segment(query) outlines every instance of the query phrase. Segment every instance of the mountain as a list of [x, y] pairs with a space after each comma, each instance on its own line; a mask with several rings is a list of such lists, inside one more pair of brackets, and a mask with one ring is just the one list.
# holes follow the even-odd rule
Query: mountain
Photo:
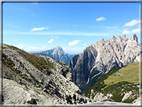
[[140, 61], [140, 55], [141, 53], [140, 48], [140, 44], [138, 43], [138, 39], [136, 35], [134, 33], [129, 40], [126, 36], [127, 35], [120, 36], [119, 34], [117, 38], [113, 35], [112, 36], [110, 39], [105, 41], [103, 38], [94, 45], [93, 43], [88, 47], [85, 49], [84, 50], [82, 54], [74, 56], [68, 65], [71, 69], [73, 71], [74, 79], [75, 84], [80, 88], [82, 93], [83, 93], [96, 82], [98, 78], [99, 78], [103, 75], [108, 73], [111, 69], [118, 67], [122, 67], [131, 63]]
[[3, 89], [2, 100], [4, 105], [7, 104], [28, 104], [26, 105], [33, 104], [39, 104], [37, 105], [44, 104], [52, 105], [61, 104], [71, 104], [86, 103], [90, 100], [80, 94], [80, 89], [74, 84], [73, 79], [73, 75], [70, 69], [62, 63], [55, 60], [47, 56], [35, 55], [30, 54], [11, 45], [9, 45], [3, 44], [2, 58], [3, 70]]
[[104, 75], [100, 78], [97, 81], [94, 85], [85, 92], [85, 96], [89, 97], [93, 102], [99, 102], [104, 101], [110, 99], [116, 102], [129, 103], [140, 103], [139, 86], [140, 88], [139, 79], [139, 65], [140, 63], [136, 62], [138, 63], [133, 63], [129, 64], [124, 67], [115, 68], [105, 75]]
[[61, 47], [58, 46], [54, 48], [53, 49], [44, 51], [38, 52], [33, 53], [33, 52], [30, 54], [37, 55], [41, 55], [50, 57], [58, 61], [63, 62], [67, 65], [70, 60], [71, 60], [74, 55], [65, 54], [65, 53]]

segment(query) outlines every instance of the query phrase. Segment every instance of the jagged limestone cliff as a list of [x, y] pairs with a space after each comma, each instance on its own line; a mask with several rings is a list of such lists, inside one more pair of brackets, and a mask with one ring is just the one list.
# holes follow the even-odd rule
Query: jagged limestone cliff
[[13, 46], [4, 44], [3, 45], [2, 61], [3, 69], [3, 104], [52, 104], [68, 104], [87, 103], [89, 100], [85, 97], [84, 97], [80, 94], [80, 90], [73, 82], [73, 76], [71, 70], [63, 63], [57, 61], [49, 57], [37, 55], [33, 55], [28, 53]]
[[111, 69], [118, 67], [121, 67], [134, 62], [139, 62], [140, 60], [140, 55], [141, 53], [140, 48], [140, 44], [138, 43], [138, 39], [136, 35], [134, 33], [129, 40], [126, 36], [127, 35], [120, 36], [120, 35], [116, 38], [113, 34], [112, 37], [110, 39], [105, 41], [103, 38], [94, 45], [93, 43], [83, 51], [83, 53], [77, 56], [74, 56], [68, 65], [72, 70], [74, 75], [74, 81], [76, 85], [78, 85], [82, 92], [83, 93], [91, 86], [96, 82], [98, 78], [99, 78], [104, 74], [108, 73]]

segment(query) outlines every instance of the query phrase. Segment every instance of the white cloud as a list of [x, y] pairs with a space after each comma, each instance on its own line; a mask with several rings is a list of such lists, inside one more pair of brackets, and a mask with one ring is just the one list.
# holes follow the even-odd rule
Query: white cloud
[[133, 33], [140, 32], [140, 28], [132, 30]]
[[86, 44], [83, 44], [84, 47]]
[[53, 42], [53, 39], [52, 39], [48, 41], [49, 44]]
[[63, 50], [66, 50], [68, 48], [63, 48]]
[[99, 17], [101, 18], [97, 18], [96, 21], [98, 21], [107, 20], [103, 17]]
[[30, 30], [33, 31], [40, 31], [46, 29], [50, 29], [45, 27], [40, 27], [38, 28], [34, 28]]
[[78, 44], [80, 40], [74, 40], [73, 42], [69, 42], [68, 46], [74, 46]]
[[64, 41], [67, 41], [65, 38]]
[[133, 26], [139, 23], [141, 21], [137, 20], [133, 20], [129, 22], [124, 25], [125, 26]]
[[19, 48], [22, 49], [26, 46], [22, 45], [14, 45], [14, 46]]
[[127, 30], [127, 29], [123, 29], [125, 30], [121, 33], [124, 34], [128, 34], [132, 32]]
[[28, 52], [35, 51], [39, 51], [46, 50], [46, 47], [44, 46], [39, 47], [35, 47], [24, 45], [13, 45], [21, 49], [23, 49]]
[[124, 34], [135, 33], [140, 32], [140, 28], [136, 29], [129, 31], [131, 30], [128, 31], [127, 29], [123, 29], [125, 30], [121, 33]]

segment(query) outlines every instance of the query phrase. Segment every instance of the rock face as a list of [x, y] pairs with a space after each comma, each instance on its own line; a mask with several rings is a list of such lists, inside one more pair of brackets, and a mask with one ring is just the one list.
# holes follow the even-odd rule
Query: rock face
[[116, 38], [113, 34], [112, 37], [108, 40], [104, 41], [104, 39], [102, 39], [99, 41], [94, 45], [93, 43], [88, 47], [84, 50], [82, 54], [74, 56], [68, 65], [72, 70], [74, 75], [74, 81], [76, 85], [78, 85], [82, 92], [83, 93], [91, 86], [95, 83], [98, 78], [99, 78], [104, 74], [108, 73], [111, 69], [124, 66], [133, 62], [139, 62], [140, 60], [140, 55], [141, 53], [140, 48], [140, 44], [138, 43], [138, 39], [136, 35], [134, 33], [130, 39], [129, 39], [125, 36], [127, 35], [120, 36], [120, 35]]
[[9, 45], [3, 44], [3, 51], [2, 55], [3, 67], [3, 104], [50, 104], [48, 105], [57, 104], [70, 104], [87, 103], [89, 100], [85, 97], [80, 94], [80, 89], [73, 82], [73, 76], [71, 71], [64, 63], [56, 61], [50, 57], [38, 55], [33, 55], [19, 49], [13, 46]]
[[50, 57], [58, 61], [63, 62], [67, 65], [70, 60], [71, 60], [74, 55], [65, 54], [65, 53], [62, 48], [58, 46], [59, 47], [56, 47], [53, 49], [39, 52], [35, 53], [31, 53], [34, 55], [41, 55]]

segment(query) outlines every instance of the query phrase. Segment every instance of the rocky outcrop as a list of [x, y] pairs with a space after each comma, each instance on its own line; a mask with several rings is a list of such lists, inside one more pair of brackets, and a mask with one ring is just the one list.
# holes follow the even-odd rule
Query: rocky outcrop
[[50, 57], [58, 61], [63, 62], [67, 65], [74, 55], [65, 54], [65, 53], [61, 47], [58, 46], [54, 48], [53, 49], [39, 52], [33, 53], [31, 54], [36, 55], [41, 55]]
[[[83, 51], [83, 53], [78, 56], [73, 57], [71, 61], [69, 62], [68, 66], [72, 69], [74, 76], [74, 81], [76, 85], [78, 85], [82, 92], [83, 93], [91, 86], [96, 82], [98, 78], [99, 78], [104, 74], [108, 73], [111, 69], [124, 66], [134, 62], [139, 62], [140, 60], [141, 51], [140, 50], [140, 44], [138, 43], [138, 39], [136, 35], [134, 33], [129, 40], [126, 36], [127, 35], [120, 36], [120, 35], [116, 38], [113, 34], [112, 37], [110, 39], [105, 41], [103, 38], [94, 45], [93, 43]], [[75, 58], [76, 57], [78, 58]], [[76, 63], [73, 63], [74, 62]]]
[[57, 61], [49, 57], [45, 56], [37, 55], [33, 55], [28, 53], [13, 46], [9, 45], [3, 44], [3, 51], [2, 55], [3, 67], [3, 104], [51, 104], [49, 105], [56, 104], [79, 104], [81, 99], [82, 103], [87, 103], [89, 100], [85, 97], [78, 93], [80, 90], [73, 82], [73, 76], [70, 68], [66, 67], [64, 63], [60, 62]]

